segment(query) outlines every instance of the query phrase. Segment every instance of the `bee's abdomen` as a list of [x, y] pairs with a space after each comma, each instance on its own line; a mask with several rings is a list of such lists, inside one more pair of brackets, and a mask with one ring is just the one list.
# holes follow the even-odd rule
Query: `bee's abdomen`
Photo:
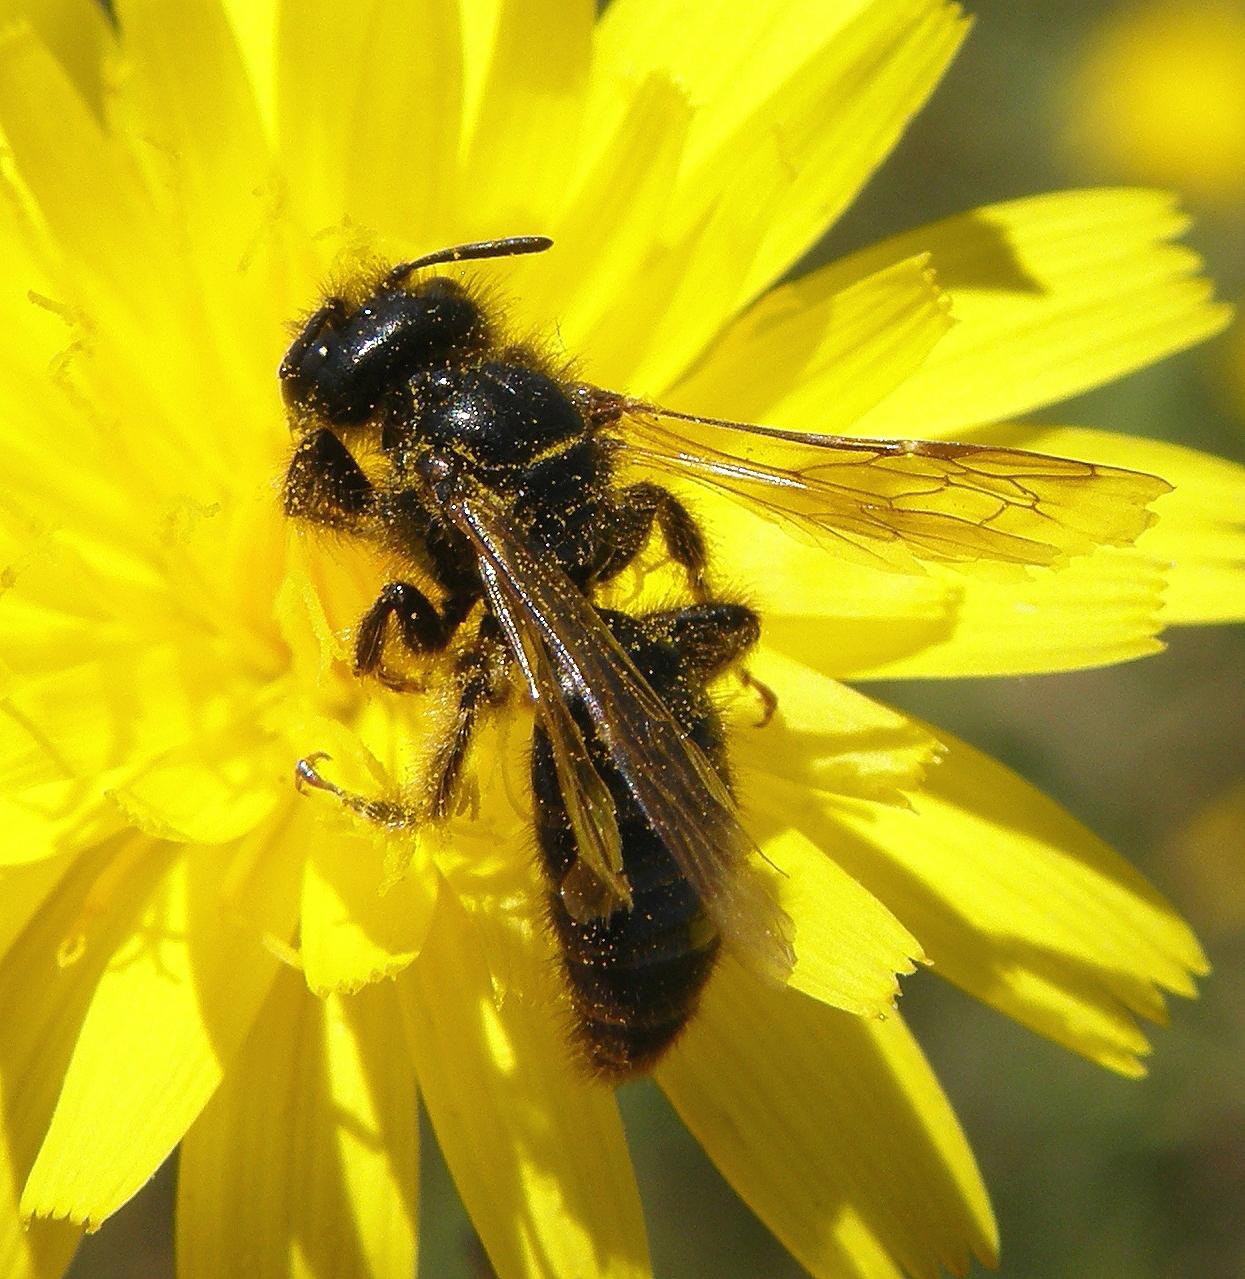
[[[615, 1080], [649, 1068], [679, 1034], [691, 1016], [715, 960], [720, 941], [696, 892], [681, 875], [661, 841], [646, 824], [633, 820], [622, 823], [624, 870], [632, 889], [632, 909], [616, 911], [606, 919], [579, 922], [572, 918], [557, 891], [550, 893], [550, 917], [559, 940], [575, 1018], [574, 1035], [591, 1068]], [[540, 829], [542, 851], [551, 882], [557, 883], [575, 845], [566, 826], [549, 822]]]
[[538, 839], [543, 867], [550, 886], [549, 916], [560, 946], [574, 1017], [573, 1036], [591, 1069], [615, 1081], [648, 1069], [675, 1040], [695, 1011], [701, 990], [712, 971], [720, 940], [698, 895], [635, 804], [618, 774], [605, 763], [599, 769], [614, 799], [623, 856], [623, 870], [632, 891], [631, 910], [617, 910], [607, 918], [580, 922], [571, 916], [558, 889], [576, 857], [576, 845], [562, 801], [547, 737], [538, 729], [533, 744], [532, 773]]
[[[705, 904], [643, 812], [601, 738], [581, 697], [571, 696], [567, 704], [582, 733], [592, 767], [609, 792], [619, 833], [622, 868], [631, 893], [631, 907], [587, 920], [573, 916], [560, 890], [575, 864], [578, 849], [559, 783], [550, 741], [539, 720], [534, 731], [531, 763], [536, 832], [547, 884], [550, 921], [559, 942], [574, 1017], [573, 1036], [590, 1070], [614, 1082], [650, 1069], [691, 1020], [720, 948], [720, 937]], [[599, 615], [686, 739], [730, 788], [724, 729], [706, 688], [710, 679], [740, 657], [757, 640], [757, 616], [744, 606], [717, 602], [638, 616], [602, 609]], [[650, 764], [658, 778], [664, 767], [683, 767], [679, 761], [654, 757]]]

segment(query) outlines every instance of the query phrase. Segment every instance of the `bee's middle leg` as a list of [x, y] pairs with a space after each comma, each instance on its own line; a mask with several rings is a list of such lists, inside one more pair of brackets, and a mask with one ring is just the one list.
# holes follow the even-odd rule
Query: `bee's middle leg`
[[721, 601], [715, 601], [645, 614], [641, 620], [645, 626], [662, 635], [678, 650], [684, 667], [702, 680], [711, 679], [742, 659], [759, 640], [761, 629], [759, 616], [746, 605]]
[[685, 569], [694, 595], [702, 600], [708, 595], [704, 575], [707, 565], [707, 552], [702, 532], [691, 513], [674, 494], [654, 483], [640, 482], [623, 489], [614, 501], [613, 513], [615, 539], [607, 559], [597, 575], [599, 581], [607, 580], [621, 572], [640, 554], [655, 523], [659, 529], [671, 559]]
[[[644, 615], [644, 624], [667, 638], [677, 649], [686, 668], [700, 679], [709, 680], [743, 659], [760, 638], [760, 619], [753, 610], [743, 604], [715, 601]], [[758, 727], [768, 726], [778, 708], [778, 699], [774, 691], [743, 667], [738, 673], [744, 685], [752, 689], [761, 702], [762, 712]]]

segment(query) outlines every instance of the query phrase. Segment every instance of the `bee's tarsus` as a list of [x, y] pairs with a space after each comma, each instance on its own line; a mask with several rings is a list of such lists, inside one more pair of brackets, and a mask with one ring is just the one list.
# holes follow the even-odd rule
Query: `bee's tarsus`
[[368, 822], [394, 829], [399, 829], [416, 825], [422, 820], [422, 815], [413, 808], [395, 801], [369, 797], [346, 790], [324, 777], [316, 767], [316, 763], [332, 758], [326, 752], [315, 752], [297, 761], [294, 771], [296, 789], [301, 793], [308, 787], [324, 791], [335, 797], [342, 805]]
[[760, 720], [753, 726], [757, 728], [766, 728], [771, 722], [778, 709], [779, 701], [777, 694], [767, 685], [758, 679], [745, 669], [740, 672], [741, 681], [747, 687], [751, 688], [758, 696], [762, 704], [762, 714]]
[[461, 783], [460, 793], [455, 816], [467, 815], [472, 822], [479, 819], [481, 808], [481, 797], [478, 779], [472, 774]]

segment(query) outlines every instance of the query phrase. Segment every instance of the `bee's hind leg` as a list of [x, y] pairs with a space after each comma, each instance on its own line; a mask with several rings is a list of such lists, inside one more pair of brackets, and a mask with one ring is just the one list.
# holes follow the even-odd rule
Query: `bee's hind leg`
[[710, 679], [744, 657], [760, 638], [760, 619], [753, 610], [742, 604], [720, 601], [715, 601], [643, 615], [645, 625], [664, 634], [678, 651], [686, 669], [701, 679]]
[[[760, 619], [753, 610], [742, 604], [717, 601], [646, 615], [645, 622], [665, 633], [678, 650], [687, 668], [702, 679], [710, 679], [742, 660], [760, 638]], [[756, 727], [764, 727], [770, 723], [778, 708], [778, 695], [744, 667], [737, 672], [743, 684], [753, 690], [761, 702], [761, 718]]]

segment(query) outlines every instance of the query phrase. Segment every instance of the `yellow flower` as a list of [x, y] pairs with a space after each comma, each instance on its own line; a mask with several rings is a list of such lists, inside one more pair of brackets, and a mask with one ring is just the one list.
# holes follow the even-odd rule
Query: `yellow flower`
[[347, 542], [305, 537], [280, 517], [279, 484], [291, 448], [276, 391], [275, 364], [330, 270], [367, 252], [394, 259], [475, 237], [548, 232], [556, 255], [492, 266], [519, 328], [554, 334], [589, 379], [680, 406], [829, 431], [993, 440], [1156, 472], [1178, 485], [1135, 549], [1104, 549], [1023, 581], [935, 568], [923, 576], [878, 572], [792, 542], [756, 518], [713, 512], [714, 563], [763, 613], [766, 645], [752, 667], [781, 699], [773, 725], [734, 732], [742, 803], [782, 881], [799, 956], [788, 991], [769, 988], [727, 962], [657, 1080], [727, 1179], [813, 1274], [930, 1274], [996, 1253], [995, 1225], [970, 1151], [893, 998], [918, 960], [1025, 1024], [1118, 1071], [1139, 1074], [1146, 1045], [1134, 1017], [1162, 1018], [1164, 990], [1189, 994], [1203, 955], [1169, 905], [1091, 834], [1001, 766], [833, 681], [885, 675], [950, 676], [1064, 670], [1151, 653], [1159, 626], [1244, 615], [1241, 470], [1182, 449], [1076, 429], [996, 425], [1204, 338], [1222, 325], [1167, 197], [1123, 190], [1065, 194], [992, 207], [910, 234], [771, 291], [864, 182], [943, 73], [967, 26], [943, 0], [673, 6], [616, 0], [598, 25], [589, 2], [253, 3], [118, 3], [119, 37], [90, 4], [33, 0], [0, 30], [0, 129], [4, 136], [0, 362], [4, 840], [0, 957], [0, 1269], [8, 1276], [58, 1276], [81, 1234], [120, 1208], [180, 1142], [176, 1247], [181, 1275], [411, 1275], [416, 1243], [416, 1089], [498, 1275], [644, 1275], [648, 1266], [637, 1192], [613, 1095], [570, 1059], [521, 811], [524, 720], [500, 715], [476, 747], [480, 816], [423, 839], [385, 839], [321, 796], [296, 796], [290, 766], [314, 748], [333, 752], [336, 781], [377, 792], [409, 778], [427, 741], [428, 700], [379, 691], [349, 676], [345, 636], [383, 580], [384, 563]]
[[1181, 890], [1211, 940], [1238, 939], [1245, 935], [1245, 885], [1242, 881], [1240, 852], [1245, 834], [1245, 782], [1237, 780], [1196, 811], [1191, 819], [1169, 836], [1161, 850], [1161, 860], [1164, 872]]
[[1245, 14], [1233, 0], [1153, 0], [1121, 8], [1096, 30], [1069, 85], [1069, 142], [1110, 172], [1133, 181], [1162, 182], [1211, 205], [1232, 207], [1245, 198]]

